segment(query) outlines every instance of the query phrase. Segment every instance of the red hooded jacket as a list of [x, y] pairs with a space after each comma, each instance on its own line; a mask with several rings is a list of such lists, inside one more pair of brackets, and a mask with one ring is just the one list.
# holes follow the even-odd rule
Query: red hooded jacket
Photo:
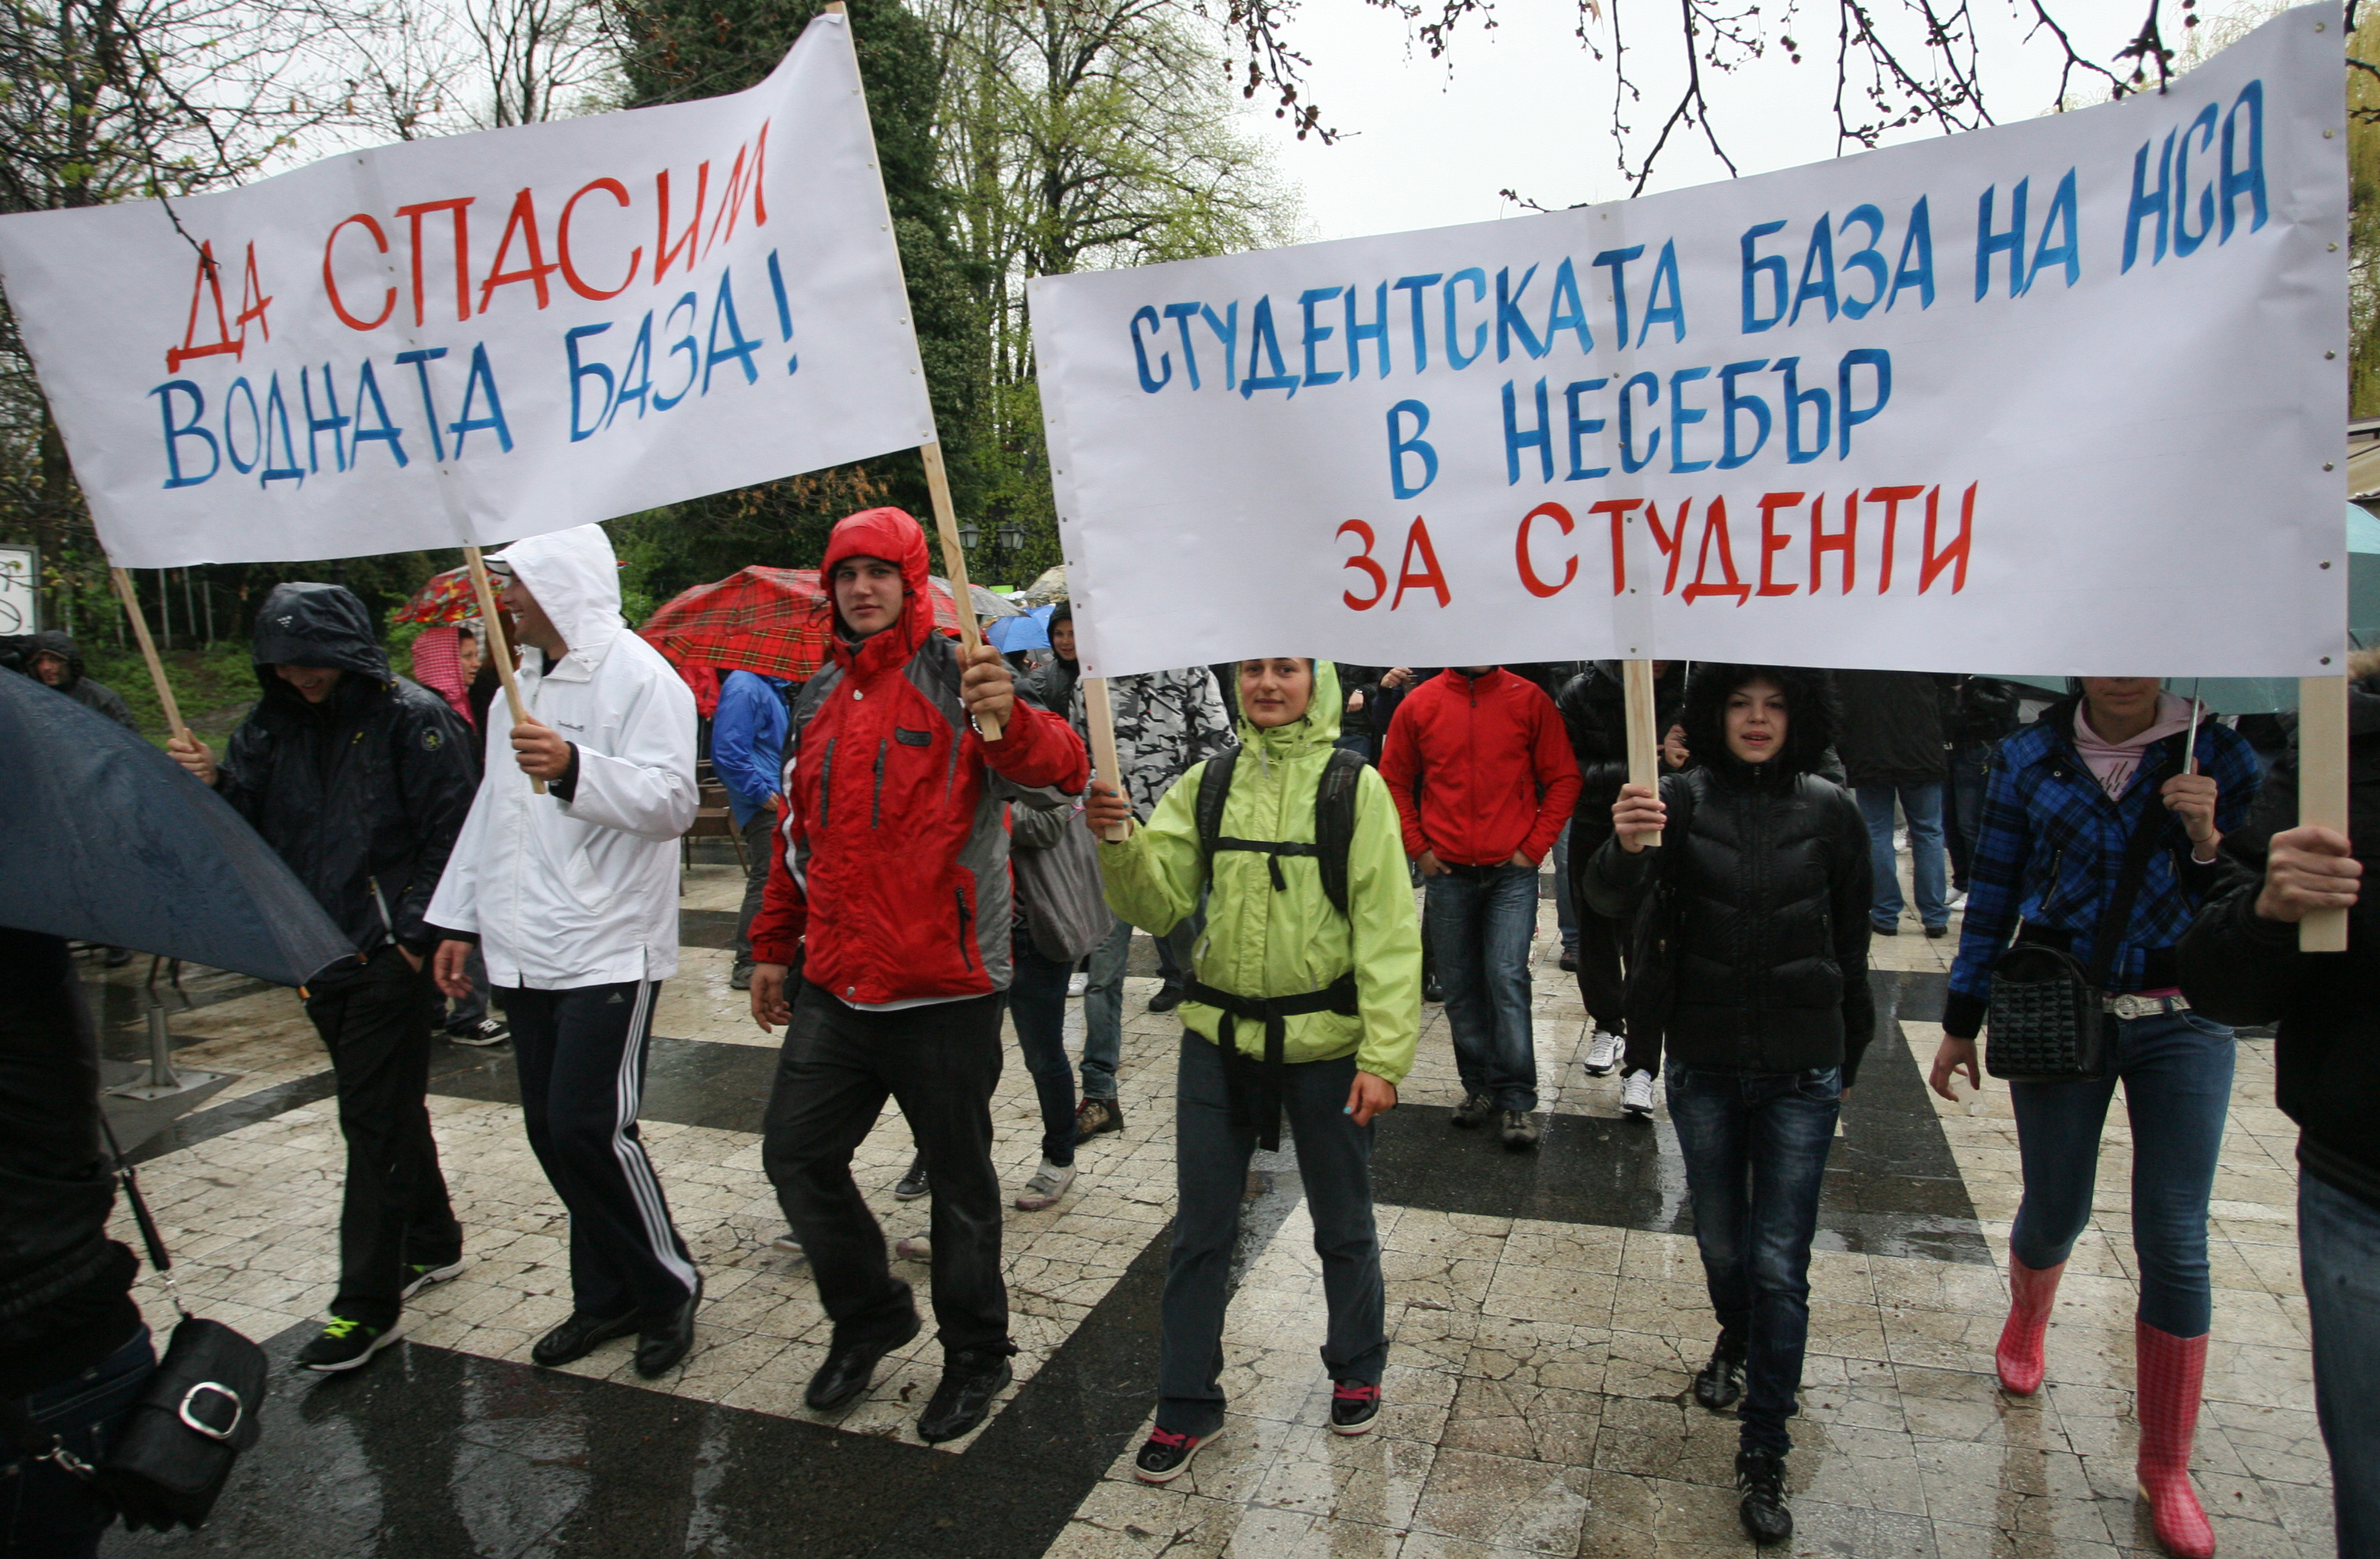
[[755, 961], [799, 967], [801, 976], [856, 1005], [978, 996], [1010, 984], [1012, 903], [1004, 801], [989, 780], [994, 773], [1017, 785], [1080, 793], [1089, 777], [1085, 748], [1065, 720], [1017, 700], [1000, 741], [986, 744], [974, 729], [958, 693], [962, 670], [955, 643], [934, 631], [924, 532], [906, 512], [883, 506], [852, 515], [836, 525], [821, 569], [827, 577], [845, 557], [874, 556], [900, 565], [906, 603], [899, 623], [854, 645], [838, 635], [828, 664], [808, 682], [795, 713], [783, 791], [786, 804], [761, 907], [750, 930]]
[[1499, 666], [1475, 678], [1453, 667], [1422, 684], [1402, 701], [1391, 722], [1379, 765], [1398, 806], [1409, 857], [1431, 850], [1446, 865], [1503, 864], [1517, 852], [1541, 863], [1567, 821], [1582, 781], [1555, 703], [1532, 683]]

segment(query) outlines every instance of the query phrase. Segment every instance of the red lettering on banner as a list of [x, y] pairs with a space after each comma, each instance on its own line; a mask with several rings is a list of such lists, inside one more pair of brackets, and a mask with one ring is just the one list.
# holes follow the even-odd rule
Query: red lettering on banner
[[[1392, 612], [1401, 605], [1402, 597], [1408, 589], [1427, 586], [1434, 593], [1441, 609], [1450, 604], [1451, 595], [1423, 518], [1417, 516], [1408, 531], [1394, 598], [1390, 602]], [[1424, 566], [1417, 572], [1413, 566], [1417, 553]]]
[[357, 213], [345, 219], [333, 228], [325, 243], [322, 268], [325, 291], [334, 311], [343, 323], [357, 331], [370, 331], [388, 321], [397, 305], [397, 288], [392, 285], [386, 288], [382, 312], [370, 321], [360, 320], [347, 311], [339, 293], [333, 267], [333, 251], [339, 235], [347, 225], [361, 224], [373, 238], [381, 254], [386, 254], [389, 246], [385, 233], [376, 220], [368, 214]]
[[270, 329], [266, 312], [274, 298], [263, 292], [257, 267], [254, 245], [251, 240], [247, 246], [240, 312], [235, 323], [243, 345], [248, 325], [252, 321], [258, 323], [264, 340], [270, 342]]
[[1352, 591], [1342, 592], [1342, 600], [1351, 610], [1363, 611], [1377, 605], [1388, 594], [1389, 583], [1384, 568], [1370, 555], [1377, 542], [1373, 527], [1360, 519], [1351, 519], [1342, 523], [1335, 534], [1342, 539], [1352, 532], [1361, 541], [1363, 549], [1359, 554], [1344, 559], [1342, 566], [1357, 570], [1368, 576], [1373, 585], [1373, 594], [1367, 599], [1358, 599]]
[[1786, 596], [1793, 594], [1798, 588], [1795, 584], [1775, 582], [1772, 572], [1776, 554], [1790, 546], [1791, 535], [1779, 535], [1775, 529], [1776, 510], [1798, 505], [1803, 498], [1803, 493], [1764, 493], [1760, 500], [1762, 547], [1760, 564], [1760, 580], [1756, 594], [1764, 596]]
[[710, 163], [706, 160], [699, 164], [695, 212], [674, 245], [670, 241], [670, 174], [665, 168], [657, 175], [658, 232], [653, 280], [660, 285], [676, 256], [683, 251], [686, 262], [686, 269], [691, 274], [696, 262], [698, 242], [703, 210], [706, 202]]
[[[722, 201], [702, 249], [705, 256], [722, 236], [721, 229], [724, 224], [724, 237], [732, 239], [745, 188], [746, 150], [739, 145], [722, 196]], [[750, 188], [755, 228], [765, 225], [767, 220], [762, 183], [769, 123], [764, 120], [751, 154]]]
[[452, 213], [458, 322], [471, 318], [467, 209], [476, 197], [463, 197], [401, 207], [395, 214], [410, 221], [411, 276], [416, 325], [425, 323], [425, 299], [423, 268], [423, 217], [443, 212]]
[[[494, 290], [503, 286], [528, 282], [534, 286], [539, 310], [547, 308], [551, 300], [547, 277], [559, 266], [544, 259], [530, 188], [524, 188], [517, 192], [489, 271], [481, 285], [478, 312], [486, 312]], [[525, 235], [524, 244], [528, 262], [526, 268], [506, 272], [503, 268], [516, 231]]]
[[610, 194], [622, 209], [631, 206], [631, 199], [625, 187], [617, 179], [605, 177], [589, 182], [576, 192], [565, 204], [557, 229], [557, 262], [566, 283], [578, 295], [591, 300], [605, 300], [625, 290], [637, 274], [644, 250], [640, 244], [632, 250], [627, 271], [621, 283], [609, 290], [600, 290], [589, 285], [575, 268], [570, 250], [570, 224], [576, 205], [583, 196], [599, 189]]
[[1825, 556], [1831, 552], [1841, 555], [1841, 593], [1848, 594], [1852, 590], [1855, 577], [1859, 493], [1855, 488], [1844, 497], [1844, 526], [1840, 531], [1828, 532], [1823, 524], [1824, 494], [1812, 504], [1810, 526], [1811, 574], [1809, 589], [1814, 596], [1821, 589]]
[[1542, 598], [1554, 596], [1574, 579], [1579, 561], [1574, 554], [1566, 558], [1562, 577], [1558, 582], [1547, 583], [1536, 571], [1530, 552], [1530, 535], [1533, 523], [1540, 518], [1551, 518], [1565, 537], [1572, 531], [1574, 522], [1569, 511], [1560, 504], [1548, 502], [1530, 511], [1520, 523], [1516, 540], [1516, 560], [1522, 582], [1533, 595]]
[[[222, 293], [219, 264], [212, 256], [211, 239], [200, 245], [184, 341], [180, 347], [169, 347], [166, 356], [168, 372], [178, 372], [183, 361], [226, 353], [237, 359], [244, 351], [244, 329], [239, 339], [235, 339], [227, 321]], [[195, 334], [203, 302], [211, 298], [217, 339], [203, 346], [197, 344]]]
[[1590, 507], [1590, 514], [1609, 514], [1613, 567], [1611, 591], [1615, 596], [1625, 590], [1626, 574], [1623, 538], [1623, 527], [1627, 514], [1644, 504], [1642, 499], [1614, 499], [1599, 501]]
[[1868, 501], [1883, 503], [1885, 508], [1877, 594], [1888, 593], [1891, 582], [1897, 530], [1898, 508], [1902, 502], [1920, 496], [1925, 490], [1919, 484], [1869, 489], [1866, 494]]
[[1963, 590], [1972, 541], [1972, 525], [1978, 483], [1970, 483], [1961, 499], [1959, 531], [1956, 539], [1937, 553], [1936, 548], [1937, 520], [1940, 489], [1938, 485], [1928, 491], [1919, 586], [1919, 594], [1925, 593], [1946, 566], [1953, 569], [1950, 591], [1954, 595]]
[[[1706, 507], [1705, 528], [1698, 554], [1696, 579], [1682, 593], [1682, 599], [1689, 605], [1706, 596], [1732, 595], [1740, 607], [1749, 598], [1751, 589], [1741, 581], [1733, 563], [1724, 498], [1713, 498]], [[1706, 585], [1713, 542], [1716, 538], [1723, 583]], [[1682, 505], [1679, 522], [1679, 533], [1682, 540], [1685, 514]]]
[[1683, 532], [1691, 509], [1691, 499], [1680, 501], [1674, 509], [1675, 526], [1673, 531], [1663, 529], [1657, 504], [1647, 502], [1645, 507], [1649, 527], [1657, 546], [1669, 559], [1662, 594], [1667, 595], [1674, 592], [1682, 555]]

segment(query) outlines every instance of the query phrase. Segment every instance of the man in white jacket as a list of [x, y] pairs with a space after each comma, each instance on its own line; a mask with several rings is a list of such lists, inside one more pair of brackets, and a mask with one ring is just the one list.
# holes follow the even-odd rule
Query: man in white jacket
[[450, 997], [469, 993], [464, 960], [476, 939], [512, 1029], [527, 1131], [538, 1158], [571, 1215], [573, 1314], [536, 1344], [531, 1357], [546, 1368], [572, 1362], [609, 1339], [638, 1334], [635, 1367], [649, 1379], [673, 1369], [687, 1353], [702, 1286], [640, 1141], [637, 1122], [655, 998], [677, 963], [677, 840], [696, 813], [696, 711], [690, 691], [662, 655], [623, 625], [613, 551], [600, 527], [588, 525], [519, 542], [488, 562], [502, 576], [523, 650], [518, 683], [529, 719], [517, 725], [501, 698], [489, 710], [485, 775], [427, 916], [441, 932], [436, 979]]

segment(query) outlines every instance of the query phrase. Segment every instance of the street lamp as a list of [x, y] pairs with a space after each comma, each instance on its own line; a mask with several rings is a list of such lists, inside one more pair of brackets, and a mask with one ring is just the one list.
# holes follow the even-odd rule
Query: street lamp
[[962, 522], [958, 529], [958, 537], [964, 549], [971, 551], [978, 547], [981, 539], [981, 531], [974, 520], [968, 519]]
[[1002, 524], [997, 532], [997, 541], [1000, 547], [1012, 554], [1022, 549], [1025, 540], [1023, 530], [1018, 524], [1012, 521]]

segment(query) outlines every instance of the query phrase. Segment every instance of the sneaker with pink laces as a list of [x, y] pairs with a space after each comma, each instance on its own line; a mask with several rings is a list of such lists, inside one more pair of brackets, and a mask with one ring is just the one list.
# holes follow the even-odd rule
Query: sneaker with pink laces
[[1381, 1406], [1381, 1393], [1378, 1383], [1334, 1382], [1330, 1426], [1332, 1433], [1346, 1436], [1366, 1434], [1373, 1428]]

